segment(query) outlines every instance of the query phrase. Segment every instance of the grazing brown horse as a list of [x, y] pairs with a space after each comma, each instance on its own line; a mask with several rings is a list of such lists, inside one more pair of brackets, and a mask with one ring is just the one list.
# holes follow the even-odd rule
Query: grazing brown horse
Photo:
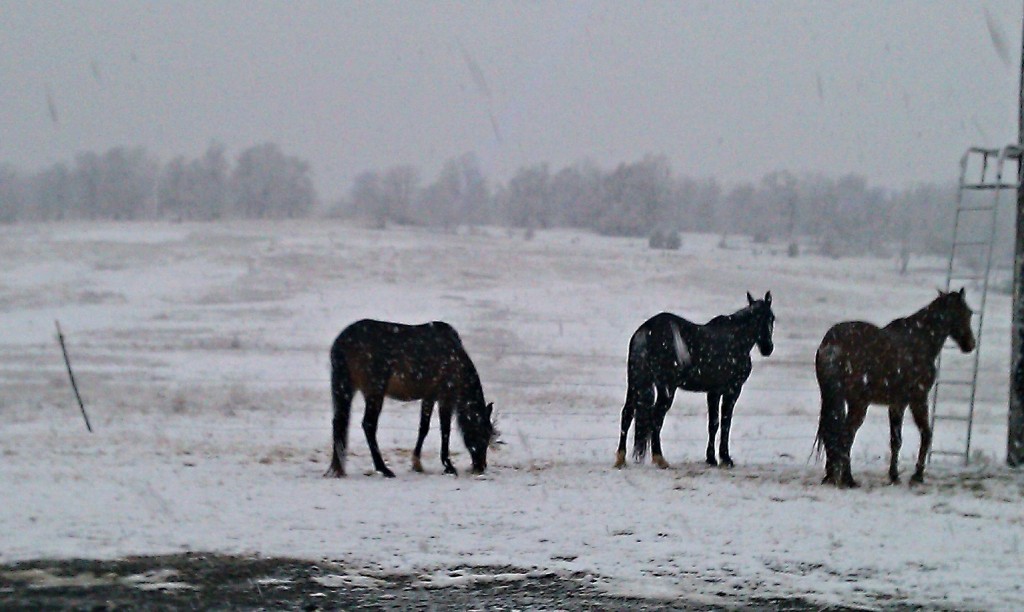
[[903, 415], [908, 404], [921, 437], [916, 469], [910, 482], [923, 482], [924, 467], [932, 436], [928, 415], [928, 395], [936, 379], [936, 359], [947, 338], [952, 338], [963, 352], [968, 353], [975, 348], [976, 342], [971, 325], [971, 313], [962, 290], [948, 293], [943, 292], [927, 306], [908, 317], [896, 319], [881, 328], [869, 323], [857, 321], [835, 324], [824, 336], [815, 356], [816, 375], [821, 392], [821, 411], [816, 443], [819, 453], [824, 449], [826, 456], [826, 471], [823, 482], [848, 487], [856, 487], [850, 467], [851, 448], [857, 431], [864, 421], [869, 403], [889, 406], [891, 456], [889, 474], [892, 483], [899, 483], [897, 464], [902, 440]]
[[419, 456], [434, 404], [438, 402], [441, 430], [441, 458], [445, 473], [457, 474], [449, 456], [450, 425], [453, 412], [470, 455], [473, 473], [482, 473], [486, 467], [486, 454], [495, 432], [491, 419], [493, 406], [485, 402], [478, 374], [456, 331], [446, 323], [437, 321], [421, 325], [409, 325], [371, 320], [361, 320], [344, 329], [333, 343], [331, 350], [331, 389], [334, 408], [332, 458], [326, 476], [343, 477], [351, 401], [355, 391], [360, 391], [366, 401], [362, 425], [376, 470], [388, 477], [395, 477], [382, 458], [376, 438], [377, 425], [385, 397], [406, 401], [422, 400], [421, 421], [418, 441], [413, 456], [413, 469], [421, 471]]

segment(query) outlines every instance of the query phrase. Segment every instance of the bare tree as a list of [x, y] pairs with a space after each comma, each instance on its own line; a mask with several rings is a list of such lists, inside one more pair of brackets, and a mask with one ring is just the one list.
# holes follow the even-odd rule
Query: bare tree
[[356, 213], [371, 219], [374, 227], [378, 229], [384, 229], [391, 214], [389, 203], [384, 196], [380, 177], [376, 171], [365, 171], [355, 177], [350, 196], [353, 209]]
[[13, 223], [18, 220], [25, 208], [25, 198], [23, 181], [13, 166], [2, 164], [0, 168], [0, 223], [5, 224]]
[[240, 216], [252, 218], [293, 218], [307, 216], [315, 206], [316, 199], [308, 164], [299, 158], [283, 154], [275, 143], [265, 143], [245, 149], [239, 157], [231, 179], [234, 197], [234, 212]]
[[381, 196], [386, 203], [389, 219], [395, 222], [405, 224], [413, 223], [413, 203], [419, 189], [419, 174], [415, 167], [408, 165], [400, 165], [389, 168], [380, 179], [380, 186]]
[[509, 181], [507, 187], [502, 193], [502, 206], [505, 210], [507, 222], [510, 226], [529, 229], [548, 227], [553, 216], [551, 208], [551, 178], [547, 163], [519, 169]]

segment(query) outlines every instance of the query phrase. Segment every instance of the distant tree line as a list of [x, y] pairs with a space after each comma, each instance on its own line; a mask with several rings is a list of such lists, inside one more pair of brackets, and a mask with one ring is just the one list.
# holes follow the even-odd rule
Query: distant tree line
[[[473, 152], [447, 160], [433, 180], [426, 183], [416, 167], [404, 164], [356, 175], [346, 195], [334, 204], [331, 214], [362, 217], [380, 229], [390, 224], [417, 225], [452, 230], [461, 225], [501, 225], [531, 232], [554, 227], [587, 229], [604, 235], [647, 237], [656, 248], [679, 248], [678, 232], [717, 232], [726, 246], [731, 236], [748, 236], [756, 243], [808, 244], [825, 254], [836, 256], [871, 254], [948, 253], [956, 199], [956, 183], [928, 184], [897, 190], [874, 186], [860, 175], [829, 176], [775, 171], [757, 180], [725, 186], [716, 179], [676, 175], [664, 155], [651, 155], [607, 170], [585, 160], [554, 171], [546, 162], [522, 167], [503, 183], [488, 180]], [[104, 153], [81, 153], [70, 163], [59, 163], [34, 174], [23, 174], [10, 165], [0, 164], [0, 222], [114, 219], [217, 220], [231, 218], [298, 218], [317, 213], [317, 197], [306, 161], [285, 154], [272, 142], [243, 150], [232, 163], [222, 145], [214, 143], [197, 159], [180, 156], [162, 164], [142, 148], [115, 147]], [[999, 258], [1007, 257], [1012, 248], [1012, 223], [1000, 223], [997, 234]]]
[[[358, 174], [349, 193], [334, 205], [335, 214], [363, 217], [380, 229], [390, 223], [451, 228], [459, 224], [497, 224], [529, 231], [553, 227], [581, 228], [611, 236], [648, 236], [652, 245], [673, 244], [672, 233], [693, 231], [748, 236], [756, 243], [811, 241], [820, 252], [834, 256], [869, 254], [948, 253], [955, 211], [956, 185], [952, 180], [947, 184], [924, 184], [898, 191], [870, 185], [864, 177], [852, 174], [837, 177], [779, 171], [770, 173], [757, 181], [724, 186], [716, 179], [675, 175], [664, 155], [653, 155], [606, 170], [584, 161], [553, 171], [547, 163], [522, 167], [505, 183], [491, 184], [482, 173], [478, 159], [471, 152], [446, 162], [433, 182], [424, 184], [416, 167], [404, 165]], [[1000, 245], [1007, 246], [1010, 237], [1000, 233]]]
[[180, 156], [163, 165], [143, 148], [115, 147], [102, 154], [90, 152], [79, 154], [71, 164], [58, 163], [35, 174], [23, 175], [12, 166], [0, 164], [0, 222], [72, 220], [131, 220], [154, 219], [185, 220], [213, 220], [225, 218], [289, 218], [306, 216], [314, 211], [317, 201], [308, 163], [296, 157], [285, 155], [275, 143], [265, 143], [245, 149], [232, 165], [221, 144], [211, 144], [200, 158], [190, 159]]

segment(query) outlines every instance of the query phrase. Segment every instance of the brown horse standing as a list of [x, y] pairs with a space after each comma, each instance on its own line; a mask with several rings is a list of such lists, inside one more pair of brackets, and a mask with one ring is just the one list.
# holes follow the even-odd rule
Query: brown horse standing
[[385, 397], [406, 401], [422, 399], [421, 420], [418, 440], [413, 456], [413, 468], [421, 472], [420, 451], [427, 432], [434, 403], [438, 403], [441, 429], [441, 460], [446, 473], [457, 473], [449, 458], [450, 423], [454, 412], [471, 458], [474, 473], [482, 473], [486, 467], [486, 454], [495, 432], [491, 419], [492, 405], [486, 404], [478, 374], [456, 331], [446, 323], [437, 321], [421, 325], [409, 325], [364, 319], [350, 325], [340, 333], [331, 348], [331, 386], [334, 409], [332, 458], [326, 476], [343, 477], [351, 401], [355, 391], [360, 391], [366, 401], [362, 425], [376, 469], [388, 478], [395, 475], [384, 463], [376, 439], [377, 424]]
[[816, 374], [821, 394], [821, 412], [816, 442], [819, 452], [824, 448], [826, 455], [826, 473], [823, 482], [841, 486], [856, 487], [850, 467], [851, 448], [857, 431], [864, 421], [869, 403], [889, 406], [891, 458], [889, 476], [892, 483], [899, 482], [897, 463], [902, 440], [902, 423], [907, 405], [922, 436], [917, 463], [911, 482], [922, 482], [925, 463], [932, 436], [928, 415], [928, 395], [936, 379], [935, 361], [947, 338], [952, 338], [964, 353], [975, 349], [976, 342], [971, 326], [971, 312], [962, 289], [958, 292], [942, 293], [927, 306], [908, 317], [896, 319], [883, 328], [864, 322], [845, 322], [834, 325], [824, 336], [815, 356]]

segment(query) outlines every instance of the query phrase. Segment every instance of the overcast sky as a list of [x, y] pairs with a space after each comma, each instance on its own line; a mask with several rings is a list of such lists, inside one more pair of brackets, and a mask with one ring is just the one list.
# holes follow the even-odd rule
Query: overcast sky
[[249, 145], [270, 140], [310, 162], [322, 198], [329, 202], [346, 192], [357, 172], [404, 163], [418, 165], [430, 182], [445, 159], [475, 150], [490, 178], [504, 182], [519, 166], [548, 160], [556, 169], [587, 157], [605, 168], [652, 153], [665, 153], [677, 174], [715, 176], [726, 182], [755, 179], [775, 169], [865, 174], [871, 182], [894, 187], [955, 178], [959, 156], [969, 144], [1000, 146], [1016, 140], [1022, 1], [946, 2], [445, 2], [50, 2], [0, 0], [0, 161], [30, 172], [87, 150], [100, 152], [117, 145], [143, 146], [166, 162], [175, 155], [199, 156], [214, 139], [226, 145], [232, 158]]

